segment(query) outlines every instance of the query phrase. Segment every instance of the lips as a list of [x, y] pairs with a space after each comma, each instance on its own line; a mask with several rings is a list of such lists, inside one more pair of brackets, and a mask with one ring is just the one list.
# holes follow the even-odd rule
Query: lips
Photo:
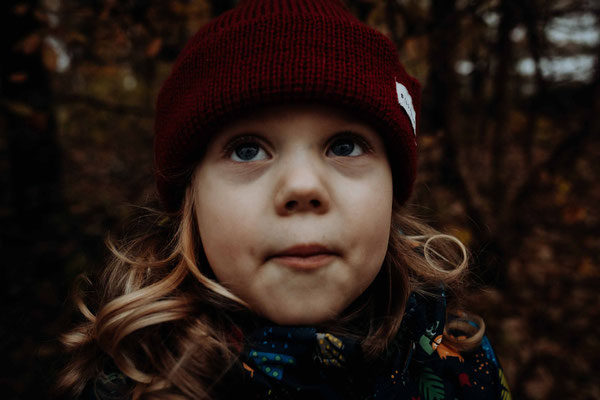
[[334, 258], [340, 254], [338, 252], [320, 244], [303, 244], [288, 248], [267, 258], [267, 260], [272, 260], [290, 267], [300, 269], [315, 269], [326, 265], [333, 261]]
[[276, 254], [272, 257], [284, 256], [301, 257], [308, 257], [320, 254], [336, 254], [336, 252], [326, 247], [319, 244], [306, 244], [302, 245], [297, 245], [289, 248], [281, 252]]

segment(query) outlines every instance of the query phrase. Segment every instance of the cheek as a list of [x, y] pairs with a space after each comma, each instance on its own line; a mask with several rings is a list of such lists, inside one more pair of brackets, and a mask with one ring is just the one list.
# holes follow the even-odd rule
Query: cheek
[[256, 255], [256, 240], [260, 237], [258, 230], [259, 222], [256, 217], [256, 211], [251, 207], [252, 201], [240, 202], [239, 197], [223, 189], [219, 190], [213, 186], [205, 184], [203, 192], [197, 196], [195, 202], [197, 222], [202, 243], [208, 262], [219, 280], [223, 280], [230, 274], [244, 272], [237, 269], [237, 265], [244, 265], [247, 260]]
[[344, 204], [348, 212], [353, 212], [354, 216], [351, 220], [359, 225], [363, 225], [365, 229], [377, 232], [389, 230], [392, 212], [393, 196], [393, 190], [391, 172], [383, 165], [377, 173], [372, 174], [369, 178], [364, 180], [358, 185], [353, 186], [348, 185], [342, 193], [340, 200], [340, 204]]
[[374, 207], [364, 214], [360, 224], [357, 225], [357, 242], [357, 247], [362, 248], [362, 255], [365, 259], [365, 263], [378, 271], [385, 257], [388, 246], [391, 221], [391, 205], [388, 209], [387, 205], [380, 204], [380, 208]]
[[353, 216], [347, 220], [351, 221], [351, 228], [353, 232], [353, 246], [358, 250], [357, 255], [370, 275], [376, 274], [379, 270], [385, 257], [388, 246], [392, 214], [393, 192], [391, 181], [391, 176], [384, 175], [382, 179], [364, 187], [363, 190], [354, 192], [352, 206], [347, 212]]

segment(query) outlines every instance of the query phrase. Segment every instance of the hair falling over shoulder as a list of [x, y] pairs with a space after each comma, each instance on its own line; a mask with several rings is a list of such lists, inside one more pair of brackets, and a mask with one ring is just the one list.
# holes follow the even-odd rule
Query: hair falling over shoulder
[[[110, 263], [94, 284], [94, 290], [84, 296], [75, 292], [75, 303], [86, 320], [60, 338], [71, 357], [57, 385], [58, 389], [77, 397], [87, 384], [101, 373], [105, 364], [111, 362], [134, 383], [130, 397], [137, 399], [182, 398], [211, 399], [211, 389], [238, 361], [238, 343], [232, 335], [232, 327], [237, 326], [244, 317], [253, 316], [246, 303], [216, 281], [203, 255], [196, 223], [191, 189], [187, 189], [181, 211], [175, 215], [169, 215], [153, 210], [145, 209], [144, 223], [137, 223], [133, 234], [118, 242], [108, 238], [106, 243], [112, 254]], [[373, 283], [338, 319], [325, 326], [330, 331], [358, 337], [365, 355], [374, 358], [383, 351], [399, 329], [409, 292], [428, 294], [428, 290], [443, 283], [449, 294], [449, 311], [457, 316], [447, 323], [444, 340], [459, 350], [467, 350], [478, 345], [483, 336], [484, 326], [481, 318], [453, 310], [452, 299], [460, 299], [468, 263], [468, 254], [464, 245], [452, 236], [441, 234], [394, 205], [388, 251], [381, 270]], [[89, 279], [82, 276], [76, 286], [93, 285]], [[462, 332], [459, 340], [447, 331]], [[360, 325], [368, 327], [358, 332], [352, 328]], [[467, 321], [475, 321], [477, 328]]]

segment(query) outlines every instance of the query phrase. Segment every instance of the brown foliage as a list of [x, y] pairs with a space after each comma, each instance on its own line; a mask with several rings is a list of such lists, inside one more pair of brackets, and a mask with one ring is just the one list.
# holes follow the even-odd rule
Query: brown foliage
[[[475, 279], [488, 289], [472, 297], [473, 309], [485, 318], [516, 398], [598, 398], [600, 387], [593, 374], [600, 350], [597, 339], [599, 264], [599, 186], [600, 45], [597, 6], [587, 1], [448, 0], [417, 1], [347, 0], [354, 13], [389, 36], [397, 44], [407, 69], [425, 84], [420, 140], [420, 175], [413, 202], [439, 227], [465, 240], [475, 254]], [[41, 373], [53, 369], [60, 351], [54, 339], [72, 315], [62, 310], [68, 284], [79, 271], [92, 271], [102, 265], [106, 253], [102, 246], [102, 237], [130, 212], [119, 203], [144, 203], [153, 197], [152, 160], [152, 116], [157, 90], [186, 39], [215, 13], [224, 12], [234, 1], [180, 0], [136, 2], [62, 0], [42, 3], [24, 1], [2, 7], [10, 32], [2, 47], [3, 56], [0, 128], [0, 182], [5, 189], [0, 197], [1, 249], [4, 255], [3, 327], [12, 326], [11, 333], [3, 332], [2, 349], [15, 369], [3, 382], [8, 397], [40, 397], [35, 381], [52, 382]], [[589, 61], [577, 68], [576, 59]]]

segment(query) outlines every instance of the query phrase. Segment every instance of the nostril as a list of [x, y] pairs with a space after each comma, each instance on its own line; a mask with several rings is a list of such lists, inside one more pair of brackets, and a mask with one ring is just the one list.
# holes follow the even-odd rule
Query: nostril
[[296, 200], [291, 200], [285, 203], [285, 210], [289, 212], [302, 210], [315, 209], [319, 209], [322, 205], [321, 201], [316, 199], [312, 199], [306, 203], [302, 202], [303, 206], [300, 206], [300, 202]]

